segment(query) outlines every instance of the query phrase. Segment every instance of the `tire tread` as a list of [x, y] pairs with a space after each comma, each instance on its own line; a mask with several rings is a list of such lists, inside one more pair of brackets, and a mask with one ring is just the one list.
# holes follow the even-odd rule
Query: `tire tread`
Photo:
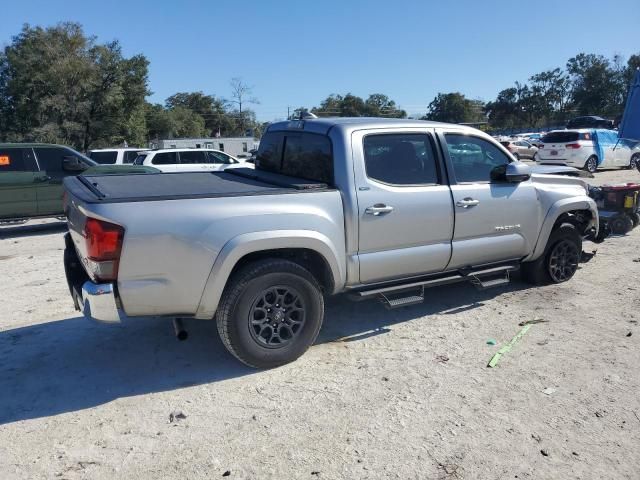
[[[294, 262], [284, 259], [263, 259], [250, 264], [242, 268], [230, 278], [224, 291], [215, 316], [218, 332], [225, 347], [234, 357], [247, 366], [254, 368], [263, 368], [263, 366], [254, 364], [239, 351], [235, 346], [229, 335], [229, 326], [233, 319], [233, 312], [237, 301], [249, 282], [253, 279], [267, 273], [280, 272], [285, 272], [300, 276], [311, 283], [319, 296], [322, 306], [323, 302], [320, 286], [314, 276], [302, 266]], [[313, 336], [314, 340], [319, 332], [322, 322], [320, 322]]]

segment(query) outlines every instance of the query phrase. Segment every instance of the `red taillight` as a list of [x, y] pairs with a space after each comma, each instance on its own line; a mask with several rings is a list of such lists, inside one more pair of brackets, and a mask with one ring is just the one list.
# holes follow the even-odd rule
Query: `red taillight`
[[577, 149], [581, 148], [581, 145], [578, 143], [570, 143], [565, 145], [565, 148], [573, 149]]
[[120, 226], [104, 221], [92, 218], [88, 218], [85, 225], [84, 233], [86, 248], [86, 254], [89, 260], [88, 273], [97, 280], [102, 281], [108, 281], [117, 279], [118, 265], [122, 246], [122, 242], [124, 235], [124, 228]]

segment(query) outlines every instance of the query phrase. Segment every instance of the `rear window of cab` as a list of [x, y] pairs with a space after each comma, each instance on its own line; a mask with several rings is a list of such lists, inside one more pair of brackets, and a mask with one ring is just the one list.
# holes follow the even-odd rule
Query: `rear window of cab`
[[332, 148], [330, 139], [326, 135], [304, 132], [280, 132], [267, 132], [261, 140], [255, 163], [256, 169], [301, 178], [306, 180], [322, 182], [331, 185], [334, 177]]

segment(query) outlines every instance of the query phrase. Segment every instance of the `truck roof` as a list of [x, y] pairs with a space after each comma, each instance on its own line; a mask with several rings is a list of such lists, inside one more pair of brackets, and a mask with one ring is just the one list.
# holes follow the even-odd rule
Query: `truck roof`
[[362, 129], [381, 128], [420, 128], [453, 127], [458, 130], [473, 131], [478, 131], [469, 126], [430, 121], [408, 119], [380, 118], [377, 117], [323, 117], [311, 119], [283, 121], [274, 123], [269, 126], [267, 131], [296, 130], [307, 131], [315, 133], [327, 134], [333, 128], [337, 128], [345, 131], [350, 131]]

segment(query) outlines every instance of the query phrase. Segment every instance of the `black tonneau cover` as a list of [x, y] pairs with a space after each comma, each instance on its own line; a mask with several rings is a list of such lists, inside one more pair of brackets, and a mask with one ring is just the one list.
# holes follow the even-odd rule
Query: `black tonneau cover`
[[140, 175], [80, 175], [76, 177], [67, 177], [64, 182], [66, 189], [77, 198], [88, 203], [107, 203], [153, 201], [193, 198], [206, 198], [276, 194], [318, 191], [329, 189], [326, 184], [277, 174], [244, 168], [217, 172], [155, 173]]

